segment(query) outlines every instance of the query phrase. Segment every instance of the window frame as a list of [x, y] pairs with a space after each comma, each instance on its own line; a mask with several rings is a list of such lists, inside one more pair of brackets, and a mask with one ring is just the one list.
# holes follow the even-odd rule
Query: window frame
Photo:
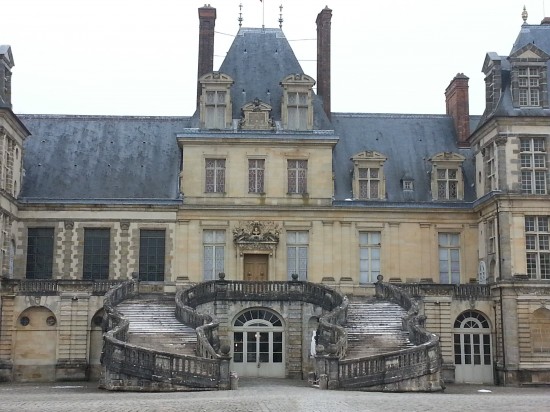
[[550, 217], [543, 215], [525, 215], [524, 219], [526, 270], [527, 276], [531, 279], [550, 280]]
[[292, 195], [308, 195], [308, 159], [299, 159], [287, 159], [287, 194]]
[[[522, 194], [544, 195], [548, 193], [548, 158], [547, 160], [548, 153], [547, 149], [546, 138], [541, 136], [524, 136], [519, 139], [520, 190]], [[543, 167], [539, 163], [542, 159]], [[537, 151], [537, 148], [542, 149]]]
[[[150, 229], [141, 228], [140, 233], [139, 258], [139, 281], [155, 281], [159, 282], [165, 280], [166, 260], [166, 229]], [[161, 243], [158, 239], [162, 239]], [[150, 270], [153, 266], [154, 270]]]
[[[202, 261], [203, 267], [203, 281], [217, 280], [220, 272], [225, 272], [225, 260], [227, 236], [225, 229], [210, 228], [208, 229], [204, 229], [202, 234], [203, 252], [203, 257]], [[206, 238], [211, 234], [212, 241]], [[207, 260], [210, 255], [211, 265]]]
[[[442, 231], [437, 233], [438, 254], [439, 266], [439, 283], [444, 284], [461, 284], [461, 271], [462, 267], [461, 256], [461, 233], [453, 231]], [[442, 243], [442, 238], [444, 235], [447, 239], [447, 243]], [[447, 269], [445, 269], [441, 262], [446, 262]], [[458, 265], [458, 269], [453, 267], [453, 263]], [[442, 259], [443, 256], [446, 259]]]
[[296, 273], [298, 276], [298, 280], [306, 281], [308, 276], [309, 256], [309, 230], [286, 230], [286, 237], [287, 263], [287, 276], [288, 280], [292, 280], [292, 274]]
[[[27, 245], [26, 268], [26, 279], [53, 279], [53, 274], [54, 253], [55, 245], [55, 228], [51, 227], [27, 227]], [[36, 244], [33, 240], [47, 240], [46, 244]]]
[[105, 280], [109, 279], [110, 269], [110, 254], [111, 240], [110, 228], [88, 227], [84, 229], [84, 242], [82, 268], [82, 279], [95, 281], [98, 280]]
[[[379, 231], [362, 231], [359, 232], [359, 283], [362, 284], [374, 283], [378, 281], [377, 277], [381, 274], [381, 239], [382, 233]], [[375, 262], [378, 262], [376, 269]]]
[[[265, 173], [266, 169], [265, 165], [266, 161], [265, 158], [248, 158], [248, 194], [265, 194]], [[258, 163], [261, 162], [261, 165]], [[253, 163], [253, 165], [250, 164]]]
[[[204, 190], [206, 194], [222, 194], [226, 193], [226, 181], [227, 159], [223, 157], [207, 157], [204, 161], [204, 170], [205, 174], [204, 185]], [[214, 162], [212, 166], [209, 166], [209, 162]]]

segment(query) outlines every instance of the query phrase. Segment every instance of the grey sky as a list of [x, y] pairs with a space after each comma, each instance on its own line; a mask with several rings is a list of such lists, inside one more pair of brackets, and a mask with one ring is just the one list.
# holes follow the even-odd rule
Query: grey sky
[[[264, 0], [264, 5], [258, 0], [210, 0], [212, 6], [217, 8], [215, 59], [215, 70], [219, 67], [238, 29], [239, 2], [243, 4], [243, 27], [261, 27], [264, 6], [266, 27], [277, 27], [281, 1], [283, 5], [283, 29], [306, 73], [316, 78], [316, 33], [315, 20], [319, 11], [327, 5], [333, 10], [332, 29], [332, 111], [342, 112], [445, 113], [444, 90], [456, 73], [462, 72], [470, 78], [470, 113], [482, 114], [484, 101], [484, 84], [481, 69], [486, 52], [493, 51], [507, 56], [522, 25], [521, 12], [525, 3], [529, 14], [528, 23], [538, 24], [544, 16], [544, 0], [390, 0], [380, 1], [358, 0]], [[206, 2], [193, 0], [2, 0], [2, 20], [0, 27], [0, 44], [11, 44], [14, 57], [12, 102], [16, 113], [98, 114], [111, 115], [191, 115], [194, 111], [197, 63], [198, 25], [197, 9]]]

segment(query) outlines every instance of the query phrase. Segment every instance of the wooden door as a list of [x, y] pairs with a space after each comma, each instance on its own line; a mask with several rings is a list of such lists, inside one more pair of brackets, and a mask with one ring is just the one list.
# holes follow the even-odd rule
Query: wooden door
[[244, 254], [244, 267], [243, 280], [250, 281], [268, 281], [268, 254]]

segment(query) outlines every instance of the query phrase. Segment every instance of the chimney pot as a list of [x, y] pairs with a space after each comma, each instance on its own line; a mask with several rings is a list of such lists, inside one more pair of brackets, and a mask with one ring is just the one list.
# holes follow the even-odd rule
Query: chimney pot
[[317, 28], [317, 93], [322, 99], [324, 111], [330, 120], [331, 116], [331, 26], [332, 10], [326, 6], [318, 15], [316, 20]]
[[470, 133], [469, 102], [468, 82], [469, 78], [462, 73], [458, 73], [451, 82], [445, 91], [446, 103], [446, 113], [452, 117], [457, 135], [457, 142], [460, 147], [469, 147], [468, 140]]
[[205, 6], [198, 9], [199, 21], [200, 21], [199, 32], [198, 70], [197, 81], [197, 108], [200, 100], [200, 96], [202, 92], [202, 88], [198, 80], [203, 75], [213, 71], [214, 47], [215, 26], [216, 14], [216, 9], [210, 6], [205, 4]]
[[550, 25], [550, 17], [544, 17], [542, 21], [541, 20], [541, 25]]

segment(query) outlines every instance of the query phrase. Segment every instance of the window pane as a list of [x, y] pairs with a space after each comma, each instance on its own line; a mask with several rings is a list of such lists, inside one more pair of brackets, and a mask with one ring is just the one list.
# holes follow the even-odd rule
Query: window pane
[[54, 228], [28, 228], [26, 277], [29, 279], [52, 279], [53, 261]]
[[84, 245], [83, 268], [83, 279], [88, 280], [108, 279], [109, 275], [110, 232], [110, 229], [90, 229], [86, 228], [84, 231]]
[[140, 246], [139, 269], [139, 279], [143, 281], [164, 281], [165, 263], [165, 230], [140, 230]]

